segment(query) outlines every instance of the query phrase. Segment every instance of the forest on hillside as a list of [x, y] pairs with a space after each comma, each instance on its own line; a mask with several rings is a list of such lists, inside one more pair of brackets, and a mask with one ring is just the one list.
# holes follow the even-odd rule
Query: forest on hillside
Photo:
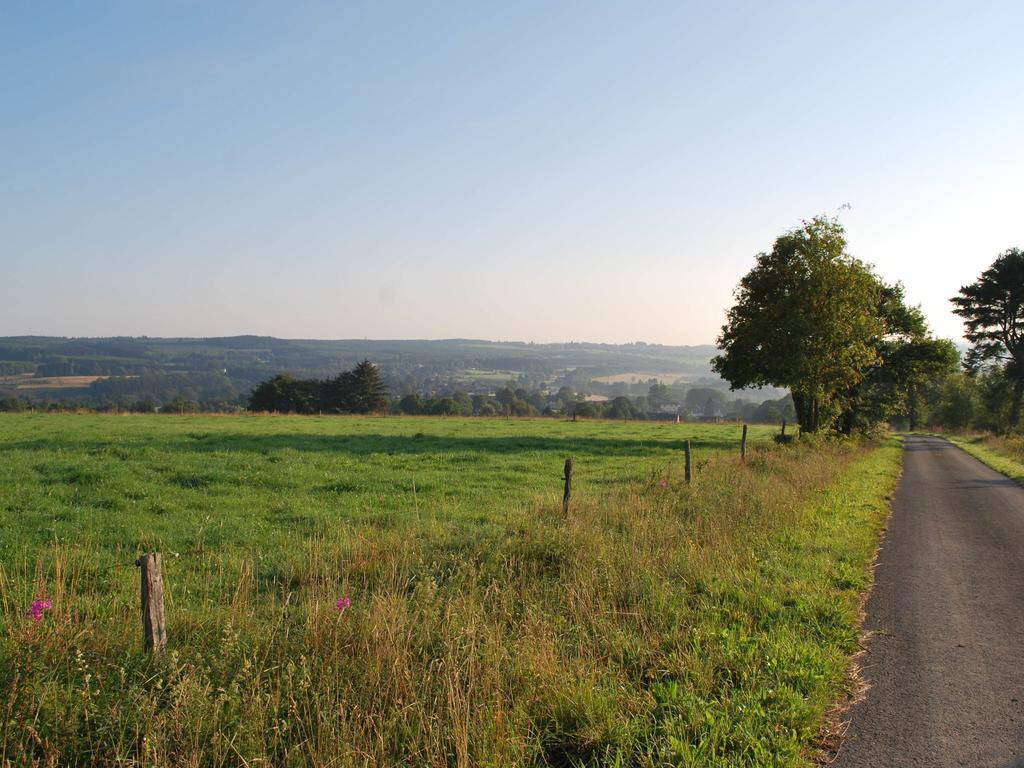
[[425, 412], [465, 411], [460, 396], [494, 399], [503, 388], [520, 392], [519, 400], [530, 405], [525, 411], [543, 413], [553, 395], [567, 387], [580, 399], [591, 398], [587, 410], [601, 410], [600, 401], [629, 398], [632, 410], [643, 409], [652, 384], [665, 384], [681, 406], [691, 390], [713, 391], [689, 396], [692, 412], [696, 396], [703, 411], [713, 396], [716, 411], [738, 415], [741, 404], [749, 410], [764, 401], [784, 398], [786, 391], [774, 388], [736, 393], [710, 370], [711, 346], [672, 346], [638, 343], [620, 345], [587, 343], [539, 344], [458, 339], [433, 341], [293, 340], [251, 336], [199, 339], [30, 337], [0, 337], [0, 399], [8, 409], [85, 407], [93, 409], [237, 411], [246, 407], [256, 386], [276, 376], [287, 375], [299, 380], [327, 380], [367, 359], [377, 365], [390, 397], [397, 403], [406, 397], [406, 410], [414, 397], [422, 400]]

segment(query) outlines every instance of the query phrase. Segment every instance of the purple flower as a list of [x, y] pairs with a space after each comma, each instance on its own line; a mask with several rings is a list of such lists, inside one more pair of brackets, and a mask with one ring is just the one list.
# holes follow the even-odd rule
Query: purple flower
[[351, 599], [347, 596], [343, 596], [336, 601], [336, 607], [340, 614], [342, 613], [351, 606]]
[[45, 611], [52, 609], [52, 600], [48, 599], [40, 599], [32, 602], [30, 607], [26, 614], [36, 622], [42, 621]]

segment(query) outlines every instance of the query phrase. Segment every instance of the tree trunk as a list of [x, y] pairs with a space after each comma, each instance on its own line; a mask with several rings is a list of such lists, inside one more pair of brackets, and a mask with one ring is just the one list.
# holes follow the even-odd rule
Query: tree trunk
[[809, 426], [806, 421], [805, 406], [806, 399], [803, 394], [796, 391], [791, 391], [797, 421], [802, 430], [809, 431]]
[[1022, 397], [1024, 397], [1024, 378], [1018, 376], [1014, 378], [1008, 429], [1011, 431], [1018, 426], [1021, 412]]
[[910, 432], [916, 432], [918, 428], [918, 407], [917, 388], [914, 386], [910, 386], [908, 394], [908, 427]]
[[838, 419], [838, 424], [839, 432], [844, 435], [849, 436], [853, 433], [854, 421], [855, 416], [854, 411], [850, 409], [845, 409]]
[[793, 391], [792, 395], [798, 423], [801, 431], [811, 433], [816, 432], [818, 428], [818, 403], [816, 397], [799, 392]]

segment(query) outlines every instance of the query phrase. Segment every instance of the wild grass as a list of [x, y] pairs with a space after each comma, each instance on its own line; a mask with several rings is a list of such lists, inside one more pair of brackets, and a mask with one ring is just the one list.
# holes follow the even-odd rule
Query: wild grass
[[[898, 469], [899, 447], [832, 444], [776, 449], [760, 431], [744, 466], [737, 461], [735, 427], [465, 420], [20, 416], [1, 418], [0, 765], [251, 766], [804, 765], [810, 759], [825, 710], [841, 691], [845, 666], [857, 646], [857, 606]], [[155, 658], [141, 652], [135, 556], [148, 548], [165, 553], [169, 652]], [[571, 454], [576, 461], [579, 492], [568, 515], [561, 514], [559, 460]], [[700, 469], [690, 487], [680, 483], [679, 439], [692, 438]], [[43, 622], [24, 615], [32, 600], [45, 595], [54, 601]], [[349, 596], [352, 606], [340, 613], [334, 603]]]

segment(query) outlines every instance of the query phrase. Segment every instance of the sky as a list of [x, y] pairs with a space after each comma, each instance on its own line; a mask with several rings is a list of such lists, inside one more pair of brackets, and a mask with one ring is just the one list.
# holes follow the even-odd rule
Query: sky
[[214, 336], [254, 333], [291, 338], [449, 338], [697, 344], [714, 342], [739, 279], [778, 235], [817, 214], [840, 214], [854, 255], [872, 264], [886, 281], [901, 280], [940, 336], [959, 339], [962, 329], [947, 300], [1008, 247], [1024, 247], [1024, 2], [1008, 2], [406, 2], [7, 2], [0, 5], [0, 334]]

